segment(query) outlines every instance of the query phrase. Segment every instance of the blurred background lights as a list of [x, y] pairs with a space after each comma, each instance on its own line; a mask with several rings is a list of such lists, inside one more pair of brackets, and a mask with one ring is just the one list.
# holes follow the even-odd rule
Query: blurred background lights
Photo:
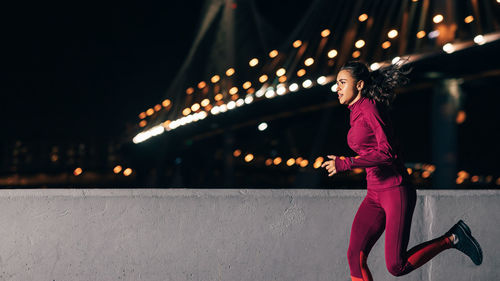
[[164, 107], [168, 107], [171, 103], [172, 102], [168, 99], [166, 99], [162, 102], [162, 106]]
[[271, 52], [270, 50], [269, 56], [270, 58], [274, 58], [278, 55], [278, 51], [276, 50], [272, 50]]
[[212, 83], [216, 83], [220, 80], [220, 76], [219, 75], [215, 75], [211, 77], [211, 81]]
[[391, 64], [395, 64], [399, 62], [400, 61], [400, 57], [398, 56], [397, 56], [393, 58], [391, 62], [393, 63]]
[[275, 97], [275, 92], [273, 88], [271, 87], [270, 87], [266, 90], [265, 95], [266, 98], [271, 98]]
[[485, 43], [485, 39], [484, 39], [483, 35], [478, 35], [474, 37], [474, 41], [476, 44], [481, 45]]
[[301, 40], [297, 40], [295, 41], [294, 41], [292, 45], [293, 45], [294, 48], [298, 48], [302, 45], [302, 41]]
[[206, 87], [206, 82], [202, 81], [200, 82], [199, 82], [197, 86], [198, 86], [199, 89], [204, 89], [202, 88]]
[[229, 94], [232, 95], [236, 95], [234, 94], [238, 93], [238, 88], [236, 87], [232, 87], [231, 89], [230, 87]]
[[326, 83], [326, 78], [325, 76], [321, 76], [317, 79], [317, 83], [321, 85], [325, 85]]
[[234, 68], [229, 68], [228, 70], [227, 68], [226, 75], [227, 76], [229, 77], [232, 76], [235, 72]]
[[77, 168], [73, 171], [73, 173], [76, 177], [77, 176], [81, 175], [83, 172], [82, 168], [79, 167]]
[[158, 125], [150, 129], [150, 134], [153, 136], [159, 135], [163, 133], [164, 131], [164, 127], [160, 125]]
[[429, 38], [432, 39], [437, 38], [440, 34], [439, 30], [433, 30], [435, 31], [431, 31], [428, 35]]
[[256, 58], [254, 58], [249, 61], [249, 65], [252, 67], [255, 67], [259, 62], [260, 61]]
[[418, 32], [416, 36], [420, 39], [425, 37], [426, 33], [426, 32], [422, 30]]
[[200, 109], [200, 105], [197, 103], [196, 103], [191, 106], [191, 110], [194, 112]]
[[245, 161], [247, 162], [251, 162], [254, 158], [253, 154], [247, 154], [245, 157]]
[[305, 60], [304, 63], [306, 66], [310, 66], [314, 63], [314, 59], [313, 58], [309, 58]]
[[292, 92], [294, 92], [298, 91], [298, 89], [299, 87], [297, 83], [293, 83], [289, 86], [289, 90]]
[[359, 174], [363, 172], [365, 170], [361, 168], [355, 168], [352, 170], [355, 174]]
[[258, 125], [258, 129], [259, 131], [263, 131], [267, 129], [268, 127], [267, 123], [265, 122], [263, 122]]
[[233, 153], [234, 158], [235, 157], [239, 157], [241, 154], [241, 150], [240, 149], [236, 149]]
[[491, 183], [493, 179], [493, 176], [489, 175], [488, 175], [485, 180], [486, 180], [487, 183]]
[[306, 70], [304, 69], [299, 69], [297, 72], [297, 76], [300, 77], [304, 76], [306, 74]]
[[359, 21], [362, 22], [366, 21], [368, 19], [368, 15], [366, 14], [361, 14], [358, 18]]
[[433, 22], [437, 24], [438, 23], [442, 22], [444, 18], [443, 19], [443, 15], [439, 14], [435, 15], [433, 18]]
[[206, 106], [210, 104], [210, 103], [209, 99], [203, 99], [201, 102], [201, 106], [205, 107]]
[[393, 38], [397, 37], [398, 33], [397, 30], [394, 29], [388, 32], [388, 37], [392, 39]]
[[220, 110], [218, 106], [214, 106], [211, 110], [211, 113], [214, 115], [216, 115], [220, 113]]
[[[142, 132], [138, 134], [133, 138], [133, 142], [135, 143], [139, 143], [144, 141], [150, 138], [150, 137], [158, 135], [164, 132], [165, 130], [165, 128], [161, 125], [157, 125], [149, 130]], [[177, 122], [173, 122], [172, 121], [173, 125], [171, 124], [170, 126], [172, 129], [176, 127]]]
[[227, 103], [227, 109], [230, 110], [234, 109], [236, 107], [236, 103], [235, 101], [231, 101]]
[[267, 81], [268, 77], [268, 76], [264, 74], [265, 75], [261, 75], [259, 78], [259, 82], [263, 83]]
[[300, 164], [303, 160], [303, 158], [301, 157], [297, 157], [295, 162], [296, 162], [297, 165], [301, 165]]
[[321, 32], [321, 36], [324, 37], [328, 37], [330, 35], [330, 31], [329, 29], [325, 29]]
[[253, 102], [253, 97], [251, 95], [247, 95], [245, 98], [244, 102], [247, 104], [249, 104]]
[[479, 181], [479, 176], [475, 175], [471, 177], [471, 181], [475, 183]]
[[452, 45], [454, 44], [448, 43], [443, 46], [443, 50], [447, 53], [449, 53], [449, 54], [454, 52], [455, 51], [455, 47]]
[[278, 165], [282, 162], [282, 158], [281, 157], [277, 157], [273, 160], [273, 164], [276, 165]]
[[126, 168], [123, 172], [124, 175], [126, 176], [130, 176], [132, 173], [133, 172], [131, 168]]
[[120, 173], [122, 170], [122, 166], [118, 165], [114, 167], [113, 172], [116, 174]]
[[355, 47], [357, 48], [361, 48], [365, 45], [365, 41], [363, 40], [358, 40], [357, 42], [356, 40]]
[[337, 56], [338, 53], [337, 50], [333, 49], [328, 52], [328, 56], [329, 58], [333, 58]]
[[280, 76], [282, 76], [286, 74], [286, 70], [283, 68], [281, 68], [276, 71], [276, 75], [279, 77]]
[[258, 90], [255, 95], [258, 99], [259, 98], [265, 95], [265, 90], [266, 89], [262, 88]]
[[380, 68], [380, 64], [376, 62], [374, 64], [373, 62], [370, 66], [370, 69], [373, 71], [375, 71], [379, 69]]
[[456, 122], [457, 124], [461, 124], [465, 122], [466, 118], [466, 114], [465, 111], [461, 110], [459, 111], [458, 112], [456, 118]]
[[306, 80], [302, 83], [302, 86], [305, 88], [310, 88], [312, 85], [312, 81], [308, 79]]
[[338, 89], [338, 85], [336, 84], [334, 84], [333, 86], [332, 84], [331, 91], [335, 93], [335, 91], [336, 93]]
[[468, 24], [472, 22], [473, 22], [474, 18], [472, 15], [467, 16], [464, 20], [464, 22]]
[[281, 96], [285, 94], [286, 94], [286, 87], [282, 86], [281, 87], [277, 87], [276, 93]]
[[388, 49], [391, 45], [392, 44], [388, 41], [386, 41], [382, 43], [382, 48], [384, 49]]

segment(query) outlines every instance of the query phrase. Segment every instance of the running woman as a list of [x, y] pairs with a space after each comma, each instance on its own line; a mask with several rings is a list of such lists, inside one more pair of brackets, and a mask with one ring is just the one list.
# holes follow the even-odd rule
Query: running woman
[[367, 194], [360, 206], [353, 221], [347, 255], [352, 281], [373, 281], [366, 261], [372, 247], [385, 230], [385, 254], [387, 269], [393, 276], [401, 276], [407, 274], [425, 263], [444, 250], [454, 248], [466, 254], [477, 265], [482, 264], [482, 252], [478, 243], [471, 234], [469, 227], [461, 220], [442, 236], [407, 250], [410, 232], [411, 222], [416, 200], [416, 190], [410, 182], [408, 173], [399, 155], [394, 137], [392, 124], [388, 114], [388, 109], [395, 96], [394, 89], [408, 82], [406, 75], [400, 68], [401, 64], [395, 64], [383, 69], [371, 72], [364, 63], [353, 61], [343, 66], [337, 76], [338, 94], [339, 102], [350, 109], [350, 129], [347, 136], [348, 146], [359, 155], [352, 157], [340, 157], [329, 155], [329, 160], [324, 162], [322, 167], [326, 168], [329, 176], [356, 168], [366, 169]]

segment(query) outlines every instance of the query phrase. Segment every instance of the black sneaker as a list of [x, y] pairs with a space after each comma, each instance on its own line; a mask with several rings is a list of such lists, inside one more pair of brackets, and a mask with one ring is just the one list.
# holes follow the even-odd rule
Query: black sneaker
[[472, 235], [469, 227], [460, 219], [445, 235], [448, 237], [453, 234], [455, 235], [455, 240], [452, 245], [453, 248], [455, 248], [470, 257], [474, 264], [479, 265], [482, 263], [483, 256], [481, 248], [479, 244], [476, 240]]

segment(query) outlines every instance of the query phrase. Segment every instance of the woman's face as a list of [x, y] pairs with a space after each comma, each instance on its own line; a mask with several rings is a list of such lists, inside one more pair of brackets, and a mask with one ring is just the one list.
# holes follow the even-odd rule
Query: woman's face
[[346, 105], [350, 105], [356, 102], [361, 96], [361, 90], [364, 85], [364, 81], [356, 81], [349, 71], [345, 70], [341, 70], [337, 75], [337, 87], [338, 85], [337, 91], [340, 104]]

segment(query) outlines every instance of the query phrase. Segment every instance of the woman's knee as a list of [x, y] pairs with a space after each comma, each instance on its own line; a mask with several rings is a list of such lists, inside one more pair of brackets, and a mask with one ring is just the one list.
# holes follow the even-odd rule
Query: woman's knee
[[404, 270], [402, 265], [398, 263], [387, 263], [387, 268], [390, 274], [394, 276], [401, 276], [405, 274]]

